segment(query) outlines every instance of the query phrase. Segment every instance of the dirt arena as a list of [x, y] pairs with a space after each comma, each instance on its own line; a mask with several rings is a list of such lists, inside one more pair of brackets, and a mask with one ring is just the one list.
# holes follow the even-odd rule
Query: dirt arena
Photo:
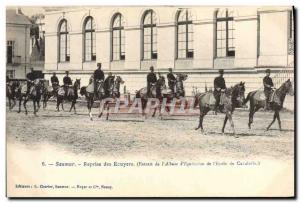
[[[198, 116], [164, 116], [162, 121], [157, 117], [153, 118], [149, 116], [146, 120], [142, 115], [136, 114], [112, 114], [107, 122], [104, 118], [97, 118], [98, 109], [93, 109], [94, 118], [91, 122], [88, 116], [86, 107], [83, 105], [77, 105], [77, 114], [71, 113], [66, 111], [56, 112], [54, 104], [50, 102], [46, 110], [40, 109], [37, 116], [33, 116], [32, 105], [28, 106], [29, 114], [26, 116], [24, 112], [18, 113], [16, 107], [10, 113], [7, 109], [7, 138], [8, 144], [18, 143], [24, 145], [29, 149], [42, 149], [44, 143], [52, 145], [59, 150], [76, 154], [115, 158], [138, 158], [142, 156], [152, 159], [173, 159], [182, 158], [195, 159], [202, 157], [251, 158], [260, 158], [288, 160], [292, 160], [294, 156], [294, 114], [289, 112], [281, 112], [282, 126], [283, 130], [279, 131], [277, 122], [273, 125], [269, 131], [265, 131], [266, 126], [271, 122], [273, 116], [272, 113], [259, 112], [255, 115], [254, 124], [251, 130], [247, 129], [248, 111], [237, 110], [234, 114], [235, 129], [240, 138], [234, 138], [231, 133], [230, 124], [226, 127], [224, 136], [221, 132], [224, 114], [212, 115], [207, 115], [204, 121], [204, 126], [206, 134], [194, 130], [198, 123]], [[65, 109], [69, 108], [70, 104], [66, 104]]]

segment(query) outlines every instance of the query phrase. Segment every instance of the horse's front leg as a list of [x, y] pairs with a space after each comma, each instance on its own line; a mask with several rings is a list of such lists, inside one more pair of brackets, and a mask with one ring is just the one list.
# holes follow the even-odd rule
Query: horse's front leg
[[107, 107], [107, 111], [106, 120], [108, 120], [109, 115], [109, 111], [110, 107], [108, 102]]
[[279, 128], [279, 130], [282, 131], [281, 124], [280, 115], [278, 110], [277, 117]]
[[227, 112], [226, 115], [228, 118], [230, 122], [233, 133], [236, 139], [237, 137], [238, 139], [238, 135], [236, 135], [236, 134], [234, 126], [234, 123], [232, 117], [232, 112]]
[[76, 107], [76, 102], [75, 100], [73, 106], [74, 110], [74, 114], [77, 114]]
[[224, 134], [225, 127], [228, 119], [228, 116], [226, 114], [224, 121], [222, 129], [222, 134]]
[[[99, 113], [98, 117], [101, 118], [103, 114], [103, 110], [105, 107], [105, 103], [102, 104], [102, 102], [100, 99], [99, 112]], [[102, 105], [103, 105], [103, 106], [102, 107]]]
[[[275, 121], [278, 116], [278, 112], [276, 110], [275, 113], [274, 113], [272, 122], [269, 124], [266, 130], [267, 132], [269, 130], [272, 125]], [[280, 125], [280, 127], [281, 127], [281, 126]]]
[[26, 116], [28, 114], [26, 106], [26, 104], [28, 100], [27, 96], [24, 100], [23, 104], [25, 111]]
[[92, 113], [91, 112], [93, 103], [93, 99], [88, 99], [87, 104], [87, 106], [89, 111], [89, 115], [91, 122], [93, 120]]
[[37, 103], [33, 98], [33, 102], [34, 112], [35, 117], [36, 115], [37, 110], [36, 107], [36, 103]]
[[20, 98], [19, 101], [19, 108], [18, 113], [22, 112], [21, 111], [21, 108], [22, 98]]

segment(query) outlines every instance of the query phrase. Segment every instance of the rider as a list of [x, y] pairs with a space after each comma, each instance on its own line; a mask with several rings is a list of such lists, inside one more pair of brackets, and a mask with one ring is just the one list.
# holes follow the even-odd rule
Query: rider
[[220, 75], [214, 79], [214, 91], [213, 93], [216, 100], [215, 107], [215, 112], [216, 112], [219, 106], [221, 94], [221, 92], [225, 90], [226, 88], [225, 79], [223, 78], [224, 70], [222, 69], [220, 69], [219, 72]]
[[30, 90], [33, 84], [35, 79], [37, 79], [37, 77], [35, 73], [33, 68], [30, 68], [31, 71], [26, 75], [27, 81], [27, 94], [31, 93], [30, 92]]
[[112, 84], [114, 81], [114, 77], [110, 71], [108, 74], [108, 76], [105, 80], [104, 83], [105, 95], [108, 96], [109, 96], [109, 92], [110, 84]]
[[264, 91], [266, 99], [266, 101], [265, 110], [269, 110], [270, 108], [270, 98], [272, 94], [274, 86], [272, 79], [270, 76], [271, 71], [269, 70], [271, 69], [267, 69], [266, 71], [266, 75], [263, 79]]
[[54, 86], [58, 86], [59, 85], [59, 81], [57, 77], [55, 72], [54, 71], [52, 78], [51, 76], [51, 80], [52, 88]]
[[97, 82], [101, 80], [104, 80], [105, 77], [103, 71], [101, 69], [101, 63], [97, 63], [97, 68], [94, 72], [94, 89], [95, 95], [97, 98], [98, 94], [96, 90], [97, 86]]
[[172, 92], [173, 94], [175, 92], [174, 89], [176, 81], [176, 79], [173, 73], [172, 72], [172, 68], [169, 68], [169, 73], [167, 74], [168, 84], [168, 85]]
[[154, 73], [154, 69], [152, 65], [150, 68], [150, 73], [148, 73], [147, 78], [147, 94], [149, 98], [151, 96], [151, 92], [150, 90], [152, 85], [156, 84], [157, 80], [156, 74]]
[[66, 75], [63, 79], [64, 89], [65, 92], [65, 96], [67, 96], [68, 90], [70, 85], [72, 85], [72, 81], [70, 77], [69, 76], [69, 71], [66, 71]]

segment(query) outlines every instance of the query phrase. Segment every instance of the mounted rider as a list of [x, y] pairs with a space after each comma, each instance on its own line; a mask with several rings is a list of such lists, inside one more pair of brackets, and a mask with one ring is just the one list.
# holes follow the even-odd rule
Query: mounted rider
[[272, 79], [270, 76], [271, 71], [269, 70], [271, 69], [266, 69], [266, 75], [263, 79], [264, 91], [266, 99], [265, 102], [266, 102], [265, 109], [265, 110], [269, 110], [270, 108], [270, 99], [274, 89], [275, 89]]
[[115, 75], [114, 77], [110, 71], [108, 74], [108, 77], [105, 79], [104, 83], [105, 95], [108, 96], [109, 96], [110, 92], [111, 84], [115, 83], [114, 82]]
[[169, 88], [171, 89], [172, 93], [175, 93], [175, 89], [174, 88], [176, 83], [176, 79], [172, 71], [172, 68], [167, 69], [169, 70], [169, 73], [167, 74], [168, 84]]
[[51, 80], [51, 84], [53, 88], [60, 86], [59, 85], [59, 81], [57, 77], [55, 72], [53, 72], [53, 74], [50, 80]]
[[147, 78], [147, 96], [149, 97], [153, 96], [151, 94], [151, 87], [155, 85], [157, 81], [157, 78], [155, 72], [154, 74], [154, 69], [152, 65], [150, 68], [150, 73], [148, 73]]
[[223, 76], [224, 72], [224, 70], [222, 69], [220, 69], [219, 72], [220, 75], [214, 79], [214, 90], [213, 94], [216, 100], [215, 107], [215, 113], [219, 107], [221, 95], [223, 91], [224, 92], [226, 88], [225, 80]]
[[31, 71], [29, 73], [28, 72], [26, 76], [27, 80], [27, 94], [28, 94], [32, 93], [29, 91], [33, 91], [32, 90], [31, 86], [32, 87], [34, 83], [34, 80], [38, 78], [38, 77], [35, 73], [33, 68], [30, 68]]
[[98, 97], [98, 92], [96, 91], [97, 87], [97, 83], [100, 81], [105, 79], [104, 73], [101, 69], [101, 63], [97, 63], [97, 69], [95, 70], [93, 75], [94, 79], [94, 92], [96, 97]]
[[70, 86], [72, 85], [72, 81], [69, 75], [69, 71], [64, 72], [66, 73], [66, 75], [63, 79], [64, 88], [65, 94], [66, 97], [68, 95], [69, 87]]

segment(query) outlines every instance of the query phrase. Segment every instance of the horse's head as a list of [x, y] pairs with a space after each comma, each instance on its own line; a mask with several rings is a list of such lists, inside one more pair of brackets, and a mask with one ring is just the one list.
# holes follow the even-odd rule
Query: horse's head
[[74, 88], [78, 90], [79, 88], [80, 90], [80, 80], [82, 79], [77, 79], [77, 77], [74, 83]]
[[177, 74], [177, 80], [180, 81], [185, 81], [188, 77], [188, 75], [186, 74], [181, 73]]
[[287, 93], [292, 96], [294, 95], [294, 90], [292, 82], [291, 82], [289, 78], [283, 85], [286, 92]]
[[124, 80], [119, 76], [116, 76], [115, 83], [118, 84], [124, 84], [125, 82], [126, 81], [122, 81]]
[[241, 80], [241, 82], [235, 85], [232, 89], [232, 94], [231, 92], [232, 98], [232, 100], [235, 104], [236, 102], [237, 107], [242, 107], [244, 99], [245, 99], [245, 82], [242, 82]]

